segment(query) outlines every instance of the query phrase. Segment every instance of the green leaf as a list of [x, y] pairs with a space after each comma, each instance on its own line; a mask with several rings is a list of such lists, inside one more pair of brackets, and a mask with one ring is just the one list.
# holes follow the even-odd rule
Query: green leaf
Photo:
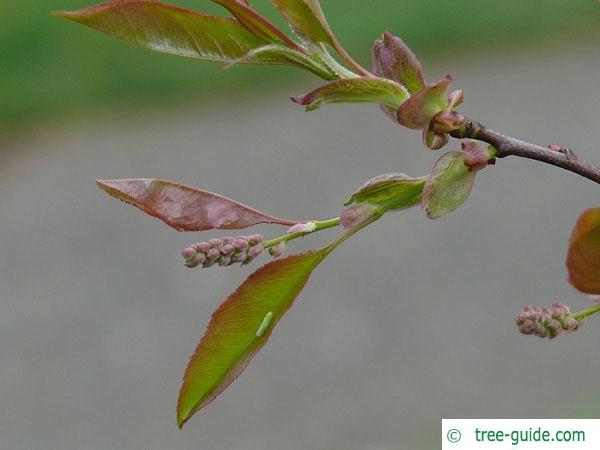
[[108, 2], [78, 11], [59, 11], [54, 14], [84, 25], [136, 45], [169, 54], [211, 61], [228, 62], [239, 60], [244, 63], [263, 64], [289, 64], [287, 58], [271, 53], [261, 53], [249, 58], [243, 58], [250, 52], [265, 45], [270, 44], [268, 40], [258, 37], [249, 31], [237, 20], [228, 18], [212, 16], [178, 7], [147, 0], [123, 0]]
[[379, 78], [357, 78], [337, 80], [322, 86], [316, 89], [303, 97], [292, 97], [291, 99], [295, 102], [305, 106], [307, 111], [311, 111], [318, 108], [324, 103], [349, 102], [368, 102], [381, 103], [393, 108], [397, 108], [408, 99], [408, 94], [405, 88], [399, 84], [390, 80]]
[[292, 304], [306, 283], [311, 273], [326, 256], [333, 250], [334, 244], [321, 250], [295, 255], [268, 263], [253, 273], [213, 314], [210, 322], [185, 371], [177, 409], [177, 418], [179, 427], [183, 426], [194, 413], [211, 402], [241, 374], [255, 354], [265, 345], [273, 329]]
[[147, 214], [160, 219], [168, 225], [180, 231], [202, 231], [212, 229], [237, 229], [249, 227], [261, 223], [273, 223], [285, 225], [293, 225], [299, 222], [279, 218], [266, 214], [241, 203], [217, 194], [172, 181], [157, 179], [119, 179], [115, 180], [101, 180], [97, 181], [98, 186], [112, 196], [122, 201], [137, 207]]
[[253, 59], [263, 59], [270, 60], [279, 59], [286, 60], [289, 65], [296, 66], [304, 69], [326, 80], [333, 80], [338, 78], [338, 75], [329, 67], [321, 61], [317, 59], [280, 44], [270, 44], [255, 49], [249, 52], [243, 57], [224, 64], [222, 68], [228, 68], [236, 64], [243, 63]]
[[475, 179], [475, 171], [471, 170], [464, 162], [465, 152], [453, 151], [441, 156], [436, 163], [425, 185], [422, 196], [422, 205], [429, 218], [434, 219], [438, 218], [456, 209], [464, 203], [468, 197], [472, 189]]
[[569, 281], [574, 287], [583, 292], [589, 294], [600, 294], [600, 208], [594, 208], [586, 211], [581, 215], [572, 233], [570, 241], [567, 259], [567, 265], [569, 276]]
[[425, 185], [426, 177], [414, 178], [401, 173], [391, 173], [377, 176], [363, 184], [350, 198], [345, 204], [347, 206], [354, 203], [368, 203], [378, 207], [386, 211], [410, 208], [418, 204], [421, 199], [421, 194]]
[[335, 39], [323, 12], [318, 0], [269, 0], [282, 14], [297, 35], [306, 40], [314, 43], [323, 42], [335, 47]]

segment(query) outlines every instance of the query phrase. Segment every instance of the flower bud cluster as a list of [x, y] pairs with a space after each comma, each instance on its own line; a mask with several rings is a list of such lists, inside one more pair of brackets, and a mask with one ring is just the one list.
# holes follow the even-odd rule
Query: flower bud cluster
[[200, 266], [204, 268], [217, 264], [221, 266], [227, 266], [238, 263], [244, 265], [249, 263], [263, 252], [263, 236], [258, 234], [248, 236], [226, 237], [219, 239], [212, 239], [206, 242], [200, 242], [190, 245], [183, 249], [181, 253], [185, 260], [185, 266], [192, 268]]
[[566, 305], [556, 302], [550, 308], [544, 307], [536, 307], [528, 305], [522, 310], [516, 318], [516, 323], [521, 333], [529, 335], [535, 335], [539, 337], [543, 337], [554, 338], [564, 333], [572, 333], [581, 327], [585, 320], [576, 320], [571, 314], [570, 310]]

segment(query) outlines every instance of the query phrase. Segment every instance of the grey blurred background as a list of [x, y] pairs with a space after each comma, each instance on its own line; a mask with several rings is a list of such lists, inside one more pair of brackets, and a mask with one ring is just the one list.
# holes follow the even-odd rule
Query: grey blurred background
[[[428, 221], [418, 209], [391, 214], [347, 242], [318, 269], [292, 309], [244, 374], [214, 403], [196, 415], [182, 432], [175, 425], [175, 406], [182, 372], [213, 310], [256, 267], [194, 270], [184, 268], [178, 251], [188, 243], [223, 233], [180, 234], [133, 208], [110, 199], [93, 184], [97, 178], [166, 177], [224, 194], [276, 215], [298, 218], [326, 218], [338, 214], [346, 197], [367, 178], [390, 171], [425, 174], [439, 154], [422, 149], [418, 134], [395, 126], [372, 105], [331, 105], [309, 114], [287, 100], [287, 95], [304, 93], [319, 81], [290, 71], [242, 67], [219, 73], [215, 66], [155, 55], [46, 16], [48, 9], [73, 7], [67, 2], [0, 3], [0, 7], [16, 20], [3, 27], [2, 50], [16, 56], [0, 70], [7, 79], [20, 79], [21, 96], [8, 81], [0, 89], [5, 134], [0, 142], [0, 449], [45, 449], [359, 450], [439, 449], [441, 418], [599, 418], [600, 322], [594, 318], [578, 333], [551, 342], [518, 334], [512, 320], [525, 303], [548, 304], [560, 300], [578, 310], [589, 303], [567, 284], [564, 257], [571, 228], [582, 210], [598, 204], [598, 186], [559, 169], [524, 160], [506, 159], [479, 174], [475, 190], [463, 208], [437, 221]], [[450, 72], [467, 96], [461, 111], [504, 132], [536, 143], [567, 145], [592, 162], [600, 163], [597, 145], [600, 98], [596, 89], [600, 64], [597, 2], [499, 2], [424, 2], [379, 2], [323, 2], [333, 24], [361, 60], [368, 61], [368, 44], [384, 29], [402, 35], [406, 23], [409, 44], [421, 55], [430, 81]], [[82, 86], [100, 72], [73, 57], [73, 49], [118, 68], [85, 91]], [[59, 80], [48, 78], [45, 92], [62, 83], [49, 102], [36, 94], [43, 61], [46, 54]], [[290, 251], [316, 247], [335, 237], [335, 232], [305, 239]], [[5, 38], [11, 33], [25, 41], [40, 32], [48, 46], [44, 50]], [[24, 31], [26, 5], [48, 27]], [[162, 67], [187, 68], [181, 80]], [[456, 11], [438, 14], [443, 3], [455, 3]], [[258, 227], [269, 236], [281, 233], [279, 227]], [[120, 94], [137, 89], [139, 98]]]

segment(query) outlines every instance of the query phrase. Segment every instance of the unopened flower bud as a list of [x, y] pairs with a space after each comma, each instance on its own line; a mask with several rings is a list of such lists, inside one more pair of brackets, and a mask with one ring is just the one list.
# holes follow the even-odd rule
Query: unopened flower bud
[[220, 248], [221, 253], [224, 255], [229, 255], [235, 251], [236, 250], [235, 247], [232, 246], [234, 245], [226, 244]]
[[189, 268], [193, 268], [196, 267], [202, 263], [202, 261], [198, 261], [196, 257], [199, 255], [201, 255], [203, 258], [204, 256], [203, 254], [195, 254], [189, 258], [186, 258], [185, 265], [185, 266]]
[[181, 255], [186, 260], [191, 258], [196, 255], [197, 252], [196, 251], [193, 247], [189, 246], [182, 250]]
[[235, 238], [237, 239], [234, 239], [231, 245], [234, 247], [239, 250], [244, 250], [248, 248], [248, 244], [247, 240], [239, 238]]
[[198, 253], [194, 256], [193, 260], [195, 265], [194, 267], [205, 262], [206, 260], [206, 255], [203, 253]]
[[210, 244], [207, 242], [198, 242], [200, 243], [192, 244], [192, 246], [195, 250], [196, 249], [197, 252], [207, 252], [210, 248]]
[[570, 309], [565, 305], [561, 303], [557, 302], [551, 306], [550, 311], [552, 317], [557, 318], [562, 320], [563, 319], [568, 315], [570, 314]]
[[262, 253], [264, 249], [262, 244], [257, 244], [257, 245], [250, 247], [250, 248], [247, 253], [247, 256], [245, 260], [241, 261], [242, 265], [246, 265], [250, 263], [258, 256]]
[[282, 241], [269, 248], [269, 252], [271, 256], [276, 258], [282, 256], [286, 249], [286, 242]]
[[243, 251], [234, 256], [232, 260], [233, 260], [234, 263], [241, 263], [245, 262], [248, 256], [247, 252]]
[[263, 242], [264, 239], [262, 234], [254, 234], [247, 237], [248, 242], [252, 245], [258, 244]]
[[584, 320], [578, 320], [571, 314], [570, 310], [566, 305], [556, 302], [550, 308], [542, 307], [526, 306], [518, 315], [515, 321], [521, 333], [541, 337], [545, 337], [554, 338], [565, 333], [570, 333], [578, 329], [584, 322]]
[[216, 248], [213, 248], [209, 250], [206, 255], [208, 260], [213, 262], [217, 260], [221, 255], [221, 254], [220, 250]]
[[287, 230], [287, 234], [296, 233], [309, 233], [313, 232], [316, 228], [316, 226], [315, 222], [309, 221], [310, 222], [298, 223], [292, 226]]
[[592, 301], [598, 303], [600, 303], [600, 295], [587, 295], [587, 298]]
[[572, 317], [568, 317], [564, 322], [565, 326], [566, 324], [567, 332], [571, 332], [576, 330], [578, 328], [579, 324], [579, 323], [576, 319]]
[[251, 247], [248, 252], [248, 256], [250, 259], [254, 259], [262, 253], [264, 249], [262, 244], [258, 244]]
[[219, 239], [211, 239], [208, 241], [211, 248], [219, 248], [223, 245], [223, 241]]

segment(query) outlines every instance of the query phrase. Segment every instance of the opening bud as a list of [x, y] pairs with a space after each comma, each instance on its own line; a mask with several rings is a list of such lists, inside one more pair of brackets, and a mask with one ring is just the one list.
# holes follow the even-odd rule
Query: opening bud
[[452, 111], [442, 111], [435, 115], [432, 119], [430, 126], [431, 131], [437, 134], [449, 133], [457, 129], [465, 122], [466, 118], [458, 112]]
[[316, 226], [315, 222], [309, 221], [310, 222], [298, 223], [288, 228], [287, 232], [288, 234], [295, 233], [309, 233], [313, 232], [316, 228]]

